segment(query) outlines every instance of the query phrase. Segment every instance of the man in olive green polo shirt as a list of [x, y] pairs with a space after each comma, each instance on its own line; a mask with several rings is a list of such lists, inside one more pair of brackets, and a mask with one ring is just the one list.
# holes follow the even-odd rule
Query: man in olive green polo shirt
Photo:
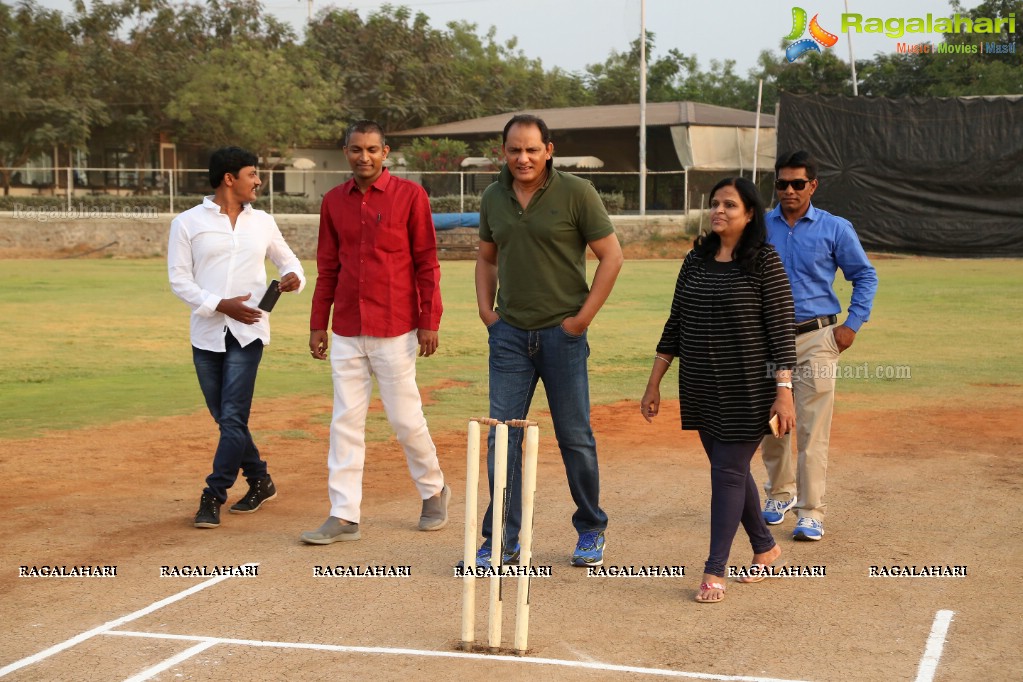
[[[590, 423], [586, 330], [610, 294], [623, 262], [622, 250], [604, 206], [590, 182], [552, 168], [553, 143], [544, 120], [530, 115], [513, 116], [503, 130], [503, 149], [506, 159], [498, 181], [486, 188], [480, 204], [480, 245], [475, 278], [479, 314], [489, 333], [490, 416], [502, 421], [525, 419], [538, 381], [542, 379], [573, 499], [578, 507], [571, 522], [580, 536], [571, 561], [578, 566], [602, 565], [607, 517], [599, 505], [599, 477], [596, 446]], [[521, 429], [509, 430], [507, 523], [502, 545], [506, 564], [518, 561], [518, 537], [521, 524]], [[492, 525], [492, 499], [482, 526], [484, 541], [477, 554], [477, 566], [489, 565]], [[590, 287], [586, 279], [586, 253], [587, 245], [600, 261]], [[488, 471], [492, 498], [494, 469], [494, 428], [488, 436]]]

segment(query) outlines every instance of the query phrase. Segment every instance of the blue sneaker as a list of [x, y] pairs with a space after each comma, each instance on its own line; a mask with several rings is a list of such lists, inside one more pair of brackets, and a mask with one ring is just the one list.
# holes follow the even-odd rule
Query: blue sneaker
[[793, 540], [814, 541], [818, 541], [823, 537], [824, 531], [822, 522], [812, 518], [805, 517], [799, 519], [793, 533]]
[[581, 567], [590, 566], [599, 566], [603, 564], [603, 555], [605, 547], [605, 536], [603, 531], [588, 531], [580, 534], [572, 559], [572, 565]]
[[764, 521], [769, 525], [777, 525], [782, 523], [785, 513], [793, 508], [797, 502], [794, 496], [787, 501], [768, 499], [765, 503], [763, 514]]
[[[485, 568], [491, 566], [492, 550], [489, 542], [484, 542], [477, 551], [475, 562], [477, 568]], [[520, 546], [517, 542], [515, 546], [512, 550], [504, 549], [503, 564], [508, 565], [518, 565], [520, 557]], [[465, 560], [461, 560], [456, 564], [459, 569], [463, 568]]]

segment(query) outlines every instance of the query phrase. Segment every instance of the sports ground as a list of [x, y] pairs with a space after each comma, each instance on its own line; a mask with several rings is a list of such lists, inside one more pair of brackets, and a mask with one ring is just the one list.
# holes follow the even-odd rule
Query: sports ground
[[[0, 549], [0, 677], [13, 680], [399, 679], [536, 678], [566, 680], [680, 678], [716, 680], [997, 680], [1022, 678], [1023, 592], [1015, 572], [1023, 557], [1019, 519], [1023, 510], [1023, 365], [1014, 344], [1023, 328], [1023, 273], [1018, 262], [877, 257], [881, 285], [871, 321], [842, 360], [828, 480], [826, 535], [820, 543], [792, 542], [793, 516], [772, 529], [790, 566], [824, 568], [823, 576], [776, 578], [752, 586], [729, 581], [725, 601], [707, 606], [693, 602], [708, 543], [709, 470], [695, 434], [679, 432], [676, 400], [649, 426], [637, 406], [674, 284], [678, 261], [627, 261], [615, 292], [590, 331], [593, 420], [601, 460], [603, 505], [611, 518], [605, 564], [626, 569], [685, 565], [684, 577], [590, 577], [567, 562], [576, 538], [569, 522], [572, 505], [542, 399], [534, 408], [541, 434], [533, 564], [551, 567], [551, 576], [532, 580], [529, 652], [524, 657], [459, 651], [461, 581], [451, 571], [463, 545], [465, 419], [486, 409], [486, 341], [474, 307], [471, 262], [443, 263], [445, 309], [439, 355], [419, 363], [426, 410], [453, 496], [448, 527], [434, 534], [416, 531], [420, 503], [377, 400], [371, 410], [361, 541], [308, 547], [297, 539], [326, 516], [325, 455], [331, 401], [329, 374], [305, 352], [309, 291], [277, 304], [250, 422], [281, 494], [254, 515], [223, 514], [220, 529], [199, 531], [190, 524], [217, 436], [194, 380], [187, 344], [187, 310], [168, 292], [162, 260], [6, 260], [0, 278], [6, 293], [0, 349], [0, 472], [5, 483]], [[407, 568], [408, 577], [314, 576], [337, 566]], [[43, 577], [40, 567], [116, 567], [116, 577]], [[485, 641], [487, 598], [482, 583], [477, 592], [477, 641]], [[891, 576], [913, 567], [959, 568], [958, 575]], [[505, 587], [505, 642], [511, 643], [515, 586]], [[197, 566], [257, 575], [168, 576]], [[749, 548], [740, 530], [729, 562], [742, 567], [749, 559]], [[662, 387], [669, 398], [675, 371]]]

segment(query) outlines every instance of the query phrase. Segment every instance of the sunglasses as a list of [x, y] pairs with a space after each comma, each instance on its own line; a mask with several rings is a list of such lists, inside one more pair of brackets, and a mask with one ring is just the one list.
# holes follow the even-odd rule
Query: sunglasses
[[804, 179], [786, 180], [782, 180], [778, 179], [775, 183], [776, 190], [781, 191], [787, 190], [790, 185], [797, 191], [801, 191], [804, 190], [809, 180]]

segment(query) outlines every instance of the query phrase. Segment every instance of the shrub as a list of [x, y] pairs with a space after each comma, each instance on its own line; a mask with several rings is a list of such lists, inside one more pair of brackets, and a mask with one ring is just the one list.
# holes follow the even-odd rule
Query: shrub
[[[430, 198], [431, 207], [434, 213], [456, 213], [460, 211], [460, 199], [458, 195], [443, 195]], [[609, 215], [616, 215], [621, 213], [624, 203], [624, 195], [620, 193], [609, 193], [597, 192]], [[464, 212], [479, 212], [481, 195], [466, 194], [464, 205]]]
[[[430, 197], [431, 210], [435, 213], [457, 213], [461, 211], [461, 202], [458, 194]], [[472, 195], [466, 194], [464, 204], [464, 212], [471, 213], [480, 211], [480, 195]]]
[[[170, 209], [168, 196], [140, 196], [85, 195], [72, 197], [71, 207], [74, 212], [100, 211], [119, 214], [127, 212], [138, 214], [149, 212], [168, 213]], [[59, 196], [0, 196], [0, 211], [30, 210], [35, 211], [43, 210], [60, 212], [67, 209], [67, 198]], [[320, 202], [302, 197], [276, 194], [274, 198], [274, 214], [319, 214]], [[430, 197], [431, 209], [437, 213], [460, 213], [461, 202], [458, 193]], [[608, 193], [597, 192], [610, 215], [621, 214], [624, 202], [624, 194], [617, 192]], [[175, 195], [174, 213], [178, 213], [201, 203], [203, 195]], [[478, 212], [480, 208], [480, 194], [465, 194], [464, 212]], [[255, 202], [256, 208], [269, 211], [270, 206], [269, 196], [263, 195]]]
[[600, 192], [597, 192], [609, 215], [616, 215], [621, 213], [624, 205], [624, 194], [619, 192], [608, 193]]
[[[138, 214], [149, 212], [166, 213], [170, 211], [169, 196], [78, 195], [71, 198], [71, 210], [79, 212], [100, 211], [119, 214], [127, 212]], [[66, 211], [68, 205], [66, 196], [0, 196], [0, 211], [29, 210]], [[300, 197], [275, 194], [274, 199], [274, 213], [319, 214], [319, 202]], [[204, 195], [175, 195], [174, 200], [174, 213], [181, 212], [202, 202]], [[255, 202], [255, 207], [264, 210], [269, 210], [270, 204], [269, 197], [264, 195]]]
[[416, 138], [410, 143], [401, 149], [409, 169], [415, 171], [459, 171], [461, 162], [468, 156], [468, 144], [462, 141], [445, 138]]

